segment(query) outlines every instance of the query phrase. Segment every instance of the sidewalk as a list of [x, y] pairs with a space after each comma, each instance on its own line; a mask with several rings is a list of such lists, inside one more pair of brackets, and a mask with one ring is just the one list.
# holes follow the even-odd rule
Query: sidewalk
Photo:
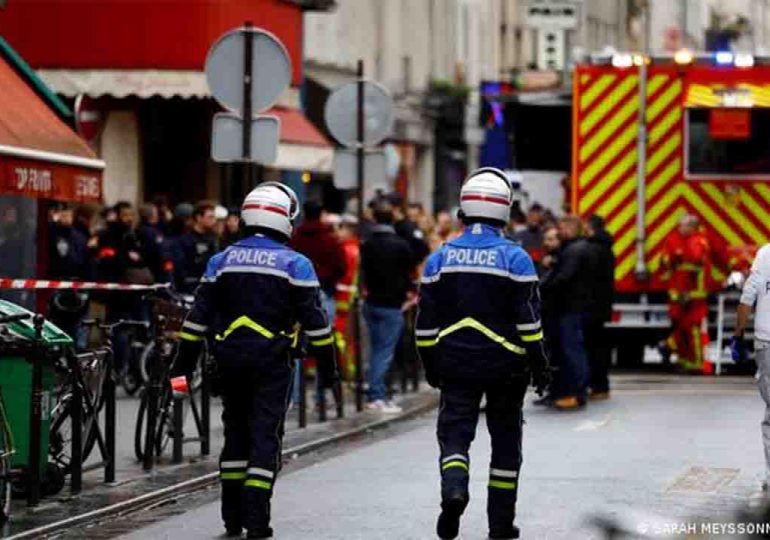
[[[10, 524], [0, 530], [0, 538], [29, 538], [51, 533], [55, 530], [78, 523], [86, 523], [98, 517], [120, 513], [155, 503], [172, 493], [193, 490], [217, 481], [219, 452], [223, 443], [223, 430], [221, 422], [221, 401], [217, 398], [212, 399], [211, 416], [211, 455], [201, 457], [199, 443], [185, 444], [184, 453], [185, 461], [181, 464], [171, 465], [171, 444], [157, 467], [150, 473], [143, 472], [134, 455], [134, 427], [139, 400], [120, 395], [117, 406], [116, 481], [110, 485], [102, 483], [103, 473], [101, 468], [84, 474], [82, 494], [71, 498], [68, 484], [58, 496], [46, 499], [36, 508], [28, 509], [23, 501], [15, 501]], [[328, 422], [318, 423], [316, 411], [309, 404], [308, 415], [308, 428], [298, 428], [298, 414], [296, 408], [287, 414], [286, 433], [284, 440], [284, 459], [289, 459], [369, 430], [411, 417], [434, 407], [438, 404], [438, 394], [424, 385], [419, 392], [396, 396], [404, 411], [398, 415], [385, 415], [369, 411], [356, 413], [352, 392], [346, 392], [345, 417], [338, 420], [333, 407], [328, 412]], [[192, 416], [188, 411], [186, 415], [185, 435], [190, 436], [196, 432]], [[99, 462], [98, 449], [90, 458], [89, 463]]]

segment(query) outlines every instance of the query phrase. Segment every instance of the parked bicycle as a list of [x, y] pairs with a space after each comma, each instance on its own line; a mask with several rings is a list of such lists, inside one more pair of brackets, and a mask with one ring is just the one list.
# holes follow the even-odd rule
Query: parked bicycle
[[[110, 324], [104, 324], [97, 320], [87, 320], [82, 323], [86, 327], [99, 329], [103, 334], [103, 346], [76, 354], [73, 352], [61, 359], [57, 365], [57, 376], [59, 380], [56, 391], [57, 403], [52, 412], [52, 419], [49, 440], [49, 457], [68, 475], [72, 469], [72, 421], [73, 407], [77, 406], [81, 408], [82, 432], [82, 462], [86, 461], [98, 443], [103, 456], [107, 454], [98, 427], [99, 417], [105, 405], [104, 387], [106, 378], [113, 375], [113, 344], [116, 333], [133, 329], [146, 330], [148, 323], [144, 321], [121, 320]], [[73, 385], [79, 385], [82, 397], [81, 403], [77, 404], [73, 399]], [[77, 367], [71, 363], [77, 361]]]
[[[136, 457], [143, 463], [145, 469], [150, 469], [155, 458], [161, 456], [167, 449], [174, 432], [173, 411], [174, 392], [170, 382], [170, 375], [178, 350], [178, 334], [189, 309], [189, 301], [178, 295], [165, 291], [165, 298], [159, 296], [152, 299], [153, 322], [152, 327], [155, 336], [151, 353], [147, 355], [145, 365], [148, 381], [143, 392], [135, 426], [134, 448]], [[202, 379], [201, 373], [203, 362], [199, 361], [195, 373], [188, 378], [189, 402], [195, 424], [199, 433], [204, 433], [204, 428], [201, 407], [197, 402], [201, 393]]]
[[[4, 524], [8, 519], [10, 514], [10, 506], [12, 491], [12, 474], [10, 462], [11, 457], [15, 452], [14, 447], [13, 436], [9, 422], [2, 391], [2, 386], [0, 386], [0, 525]], [[27, 319], [31, 316], [27, 313], [0, 317], [0, 326], [2, 326]]]

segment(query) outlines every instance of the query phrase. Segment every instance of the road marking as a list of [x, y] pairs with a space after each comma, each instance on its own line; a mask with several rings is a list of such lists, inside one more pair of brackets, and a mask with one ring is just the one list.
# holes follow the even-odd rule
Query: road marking
[[577, 425], [572, 431], [578, 432], [587, 431], [595, 431], [601, 429], [609, 423], [611, 416], [608, 416], [604, 418], [599, 420], [586, 420]]
[[736, 478], [740, 470], [736, 468], [715, 468], [696, 466], [691, 466], [686, 472], [680, 475], [666, 491], [693, 492], [698, 492], [705, 493], [718, 491], [726, 486]]

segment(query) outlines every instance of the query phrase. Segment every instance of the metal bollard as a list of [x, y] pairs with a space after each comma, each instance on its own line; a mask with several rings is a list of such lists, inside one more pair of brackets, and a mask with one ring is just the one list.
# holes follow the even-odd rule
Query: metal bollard
[[[115, 481], [116, 473], [116, 383], [111, 372], [105, 379], [103, 392], [105, 401], [105, 442], [107, 453], [105, 464], [104, 479], [105, 483], [111, 483]], [[98, 422], [98, 418], [93, 421]]]
[[82, 451], [83, 447], [82, 438], [82, 432], [83, 428], [82, 421], [83, 390], [78, 380], [79, 366], [76, 365], [78, 358], [72, 353], [68, 353], [68, 360], [72, 369], [72, 376], [71, 380], [72, 386], [72, 392], [70, 404], [71, 410], [72, 436], [70, 454], [71, 452], [71, 467], [70, 490], [72, 494], [76, 494], [80, 492], [82, 488]]
[[32, 385], [30, 419], [30, 443], [28, 459], [29, 471], [27, 481], [28, 495], [27, 502], [28, 506], [37, 506], [41, 498], [41, 469], [40, 465], [41, 443], [42, 393], [42, 365], [44, 350], [41, 341], [43, 318], [39, 314], [34, 317], [35, 333], [35, 342], [31, 350], [32, 372]]
[[201, 386], [201, 431], [200, 435], [201, 439], [201, 455], [206, 456], [210, 454], [210, 412], [211, 392], [207, 366], [206, 367], [207, 356], [204, 356], [203, 363]]
[[336, 411], [338, 419], [344, 418], [344, 391], [342, 385], [342, 383], [338, 381], [333, 388], [334, 396], [336, 404]]
[[361, 301], [357, 297], [353, 306], [353, 330], [355, 342], [355, 390], [356, 410], [360, 413], [363, 409], [363, 368], [361, 340], [362, 336], [360, 316], [361, 318]]
[[318, 375], [316, 375], [316, 387], [317, 395], [316, 406], [318, 410], [318, 421], [322, 423], [327, 421], [326, 400], [326, 390], [322, 388], [318, 385]]
[[299, 427], [304, 429], [307, 425], [307, 416], [306, 407], [307, 403], [306, 396], [306, 379], [304, 369], [304, 360], [300, 358], [296, 360], [299, 377], [299, 400], [298, 405], [299, 409], [298, 413], [299, 419]]
[[172, 460], [174, 464], [180, 464], [183, 460], [183, 447], [184, 441], [183, 437], [184, 409], [184, 398], [180, 397], [173, 397], [173, 453]]

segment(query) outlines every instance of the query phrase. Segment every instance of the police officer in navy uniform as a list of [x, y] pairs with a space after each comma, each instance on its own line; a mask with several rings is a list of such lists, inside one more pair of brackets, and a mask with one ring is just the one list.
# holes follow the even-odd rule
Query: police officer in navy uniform
[[470, 466], [469, 448], [475, 434], [482, 397], [486, 395], [486, 419], [492, 442], [492, 452], [489, 472], [487, 509], [490, 538], [519, 538], [519, 529], [513, 524], [522, 456], [522, 402], [530, 381], [541, 394], [549, 382], [548, 358], [544, 348], [537, 275], [531, 258], [522, 248], [504, 237], [503, 228], [508, 221], [513, 195], [509, 181], [500, 170], [484, 167], [470, 175], [461, 188], [460, 215], [466, 229], [461, 236], [445, 244], [427, 260], [421, 283], [416, 341], [429, 384], [442, 390], [437, 432], [439, 442], [442, 504], [436, 532], [440, 538], [454, 538], [458, 535], [460, 518], [469, 501], [468, 486]]
[[239, 536], [245, 527], [249, 538], [271, 538], [270, 503], [277, 474], [281, 466], [281, 444], [292, 376], [290, 349], [298, 325], [307, 337], [312, 356], [317, 359], [321, 386], [330, 388], [337, 380], [331, 327], [321, 303], [319, 282], [310, 260], [286, 246], [292, 232], [292, 224], [298, 213], [298, 203], [295, 193], [282, 183], [270, 182], [260, 185], [247, 196], [242, 207], [242, 217], [249, 235], [211, 258], [196, 294], [195, 306], [182, 327], [181, 337], [187, 349], [179, 356], [187, 362], [196, 357], [189, 347], [207, 338], [212, 346], [224, 408], [225, 443], [220, 458], [220, 473], [222, 488], [222, 516], [228, 535]]

